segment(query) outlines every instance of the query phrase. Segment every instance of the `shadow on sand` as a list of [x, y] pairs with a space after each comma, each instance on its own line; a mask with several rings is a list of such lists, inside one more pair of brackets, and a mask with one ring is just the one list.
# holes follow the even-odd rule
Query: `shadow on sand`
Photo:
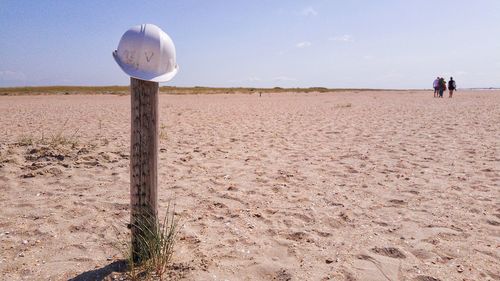
[[95, 269], [90, 271], [84, 272], [73, 278], [68, 280], [69, 281], [99, 281], [103, 280], [109, 275], [114, 272], [125, 272], [127, 269], [127, 262], [124, 260], [120, 260], [112, 263], [101, 268]]

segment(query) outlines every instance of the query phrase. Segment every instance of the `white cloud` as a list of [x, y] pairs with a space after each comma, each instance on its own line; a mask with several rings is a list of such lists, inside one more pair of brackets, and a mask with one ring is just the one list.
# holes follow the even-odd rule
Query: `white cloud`
[[378, 78], [381, 80], [396, 80], [405, 78], [405, 75], [401, 73], [397, 72], [390, 72], [383, 75], [380, 75]]
[[26, 75], [24, 73], [15, 71], [7, 70], [2, 70], [4, 71], [0, 71], [0, 80], [5, 81], [19, 81], [24, 80], [26, 79]]
[[317, 16], [318, 14], [318, 12], [312, 7], [308, 7], [306, 8], [301, 11], [301, 15], [306, 16]]
[[235, 79], [229, 80], [226, 82], [232, 83], [243, 84], [247, 85], [247, 83], [251, 83], [253, 85], [258, 85], [259, 83], [280, 82], [284, 82], [297, 81], [297, 79], [282, 75], [281, 76], [269, 77], [262, 78], [254, 76], [250, 76], [246, 78], [242, 79]]
[[330, 41], [345, 42], [353, 42], [353, 37], [350, 35], [346, 34], [344, 35], [332, 37], [329, 38]]
[[264, 80], [259, 77], [255, 76], [251, 76], [241, 79], [234, 79], [228, 80], [228, 82], [233, 83], [237, 83], [254, 82], [260, 82]]
[[302, 41], [304, 42], [300, 42], [296, 44], [296, 47], [299, 48], [304, 48], [309, 47], [313, 44], [312, 43], [307, 41]]
[[276, 76], [278, 77], [274, 77], [273, 80], [274, 81], [280, 82], [291, 81], [296, 81], [296, 79], [285, 76]]
[[248, 81], [253, 82], [262, 81], [262, 79], [258, 77], [254, 76], [250, 76], [252, 77], [249, 77], [245, 80]]

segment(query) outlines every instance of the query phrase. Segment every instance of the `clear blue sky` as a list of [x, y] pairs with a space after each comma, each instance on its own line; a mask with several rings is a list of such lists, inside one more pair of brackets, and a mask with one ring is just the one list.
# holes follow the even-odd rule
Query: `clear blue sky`
[[0, 86], [51, 85], [128, 85], [128, 78], [115, 63], [111, 54], [117, 46], [122, 34], [131, 26], [143, 23], [155, 23], [171, 36], [176, 46], [180, 71], [174, 79], [163, 85], [190, 86], [311, 87], [429, 88], [435, 76], [455, 77], [459, 87], [500, 87], [500, 0], [436, 0], [404, 1], [400, 0], [300, 1], [190, 0], [162, 1], [46, 1], [0, 0]]

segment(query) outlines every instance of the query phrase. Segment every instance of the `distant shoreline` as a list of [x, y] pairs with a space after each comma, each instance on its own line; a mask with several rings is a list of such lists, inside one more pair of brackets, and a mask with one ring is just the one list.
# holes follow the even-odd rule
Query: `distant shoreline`
[[[284, 88], [280, 87], [268, 88], [236, 87], [229, 87], [225, 88], [219, 87], [184, 87], [160, 86], [160, 94], [175, 94], [179, 95], [190, 94], [229, 94], [238, 93], [242, 94], [265, 93], [283, 93], [287, 92], [308, 93], [314, 92], [318, 93], [339, 92], [349, 92], [353, 91], [357, 92], [366, 91], [425, 91], [429, 89], [380, 89], [358, 88], [330, 88], [320, 87], [298, 88]], [[53, 95], [96, 94], [106, 94], [125, 95], [129, 93], [129, 86], [41, 86], [39, 87], [6, 87], [0, 88], [0, 96], [23, 95], [45, 95], [49, 94]]]
[[[288, 93], [292, 92], [301, 93], [309, 93], [354, 92], [377, 91], [431, 91], [431, 89], [389, 89], [355, 88], [329, 88], [321, 87], [299, 88], [283, 88], [279, 87], [269, 88], [233, 87], [221, 88], [223, 87], [184, 87], [160, 86], [160, 94], [186, 95], [193, 94], [231, 94], [236, 93], [243, 94], [266, 93]], [[129, 86], [38, 86], [33, 87], [4, 87], [0, 88], [0, 96], [36, 95], [64, 95], [87, 94], [102, 94], [127, 95], [129, 92]], [[500, 88], [489, 87], [491, 88], [460, 88], [460, 90], [499, 90]]]

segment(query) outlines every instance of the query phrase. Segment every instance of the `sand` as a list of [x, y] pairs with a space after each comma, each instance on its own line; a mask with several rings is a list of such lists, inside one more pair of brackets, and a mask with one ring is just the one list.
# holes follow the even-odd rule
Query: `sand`
[[[169, 277], [177, 280], [500, 280], [500, 91], [458, 91], [453, 99], [434, 99], [432, 92], [412, 91], [308, 93], [201, 95], [160, 95], [159, 212], [162, 217], [169, 202], [175, 203], [175, 210], [182, 224]], [[130, 97], [114, 95], [50, 95], [46, 96], [0, 96], [0, 275], [2, 280], [75, 280], [114, 279], [117, 262], [122, 258], [119, 245], [126, 239], [129, 214], [129, 173]]]

